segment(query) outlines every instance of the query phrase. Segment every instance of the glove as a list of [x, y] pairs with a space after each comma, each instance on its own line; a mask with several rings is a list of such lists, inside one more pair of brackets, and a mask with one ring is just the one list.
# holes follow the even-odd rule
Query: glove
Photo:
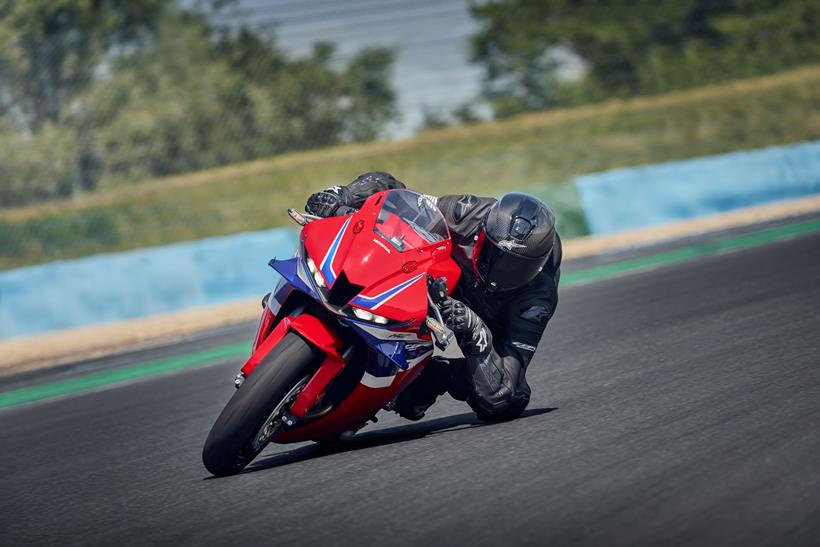
[[325, 218], [335, 215], [340, 208], [348, 206], [348, 193], [345, 188], [336, 186], [317, 193], [312, 194], [308, 199], [305, 208], [306, 212], [310, 214]]
[[445, 324], [455, 335], [460, 347], [465, 354], [475, 355], [484, 353], [489, 349], [491, 340], [490, 335], [482, 319], [471, 309], [459, 300], [447, 297], [439, 307]]

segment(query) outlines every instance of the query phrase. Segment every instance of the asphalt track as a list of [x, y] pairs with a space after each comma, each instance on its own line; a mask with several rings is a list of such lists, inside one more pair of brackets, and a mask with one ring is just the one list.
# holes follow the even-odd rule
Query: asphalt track
[[0, 411], [0, 545], [213, 545], [236, 544], [589, 545], [820, 545], [820, 232], [563, 289], [560, 305], [528, 373], [534, 396], [525, 418], [503, 424], [480, 425], [462, 404], [444, 397], [422, 422], [412, 424], [387, 414], [343, 448], [332, 452], [311, 444], [269, 447], [246, 473], [225, 479], [211, 479], [200, 463], [200, 448], [210, 426], [232, 390], [235, 360], [92, 392]]

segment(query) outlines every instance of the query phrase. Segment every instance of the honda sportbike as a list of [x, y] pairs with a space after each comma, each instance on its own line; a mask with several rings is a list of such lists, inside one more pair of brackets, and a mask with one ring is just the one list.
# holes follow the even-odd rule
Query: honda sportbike
[[299, 244], [294, 256], [286, 260], [272, 259], [269, 264], [281, 277], [275, 289], [263, 301], [264, 308], [250, 356], [235, 379], [236, 390], [210, 430], [203, 451], [203, 461], [209, 472], [219, 476], [237, 473], [250, 463], [269, 442], [288, 443], [307, 441], [332, 442], [345, 433], [359, 430], [416, 378], [433, 355], [435, 345], [443, 349], [449, 341], [449, 332], [442, 326], [437, 304], [455, 287], [461, 272], [450, 256], [452, 241], [443, 215], [429, 198], [406, 189], [384, 191], [370, 196], [357, 212], [324, 219], [289, 210], [291, 217], [302, 226]]

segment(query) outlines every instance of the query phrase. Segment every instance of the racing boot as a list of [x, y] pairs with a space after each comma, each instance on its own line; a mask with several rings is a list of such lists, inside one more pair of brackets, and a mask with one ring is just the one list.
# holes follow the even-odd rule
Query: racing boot
[[452, 382], [452, 375], [447, 359], [439, 357], [433, 357], [431, 361], [417, 378], [406, 388], [388, 405], [387, 409], [392, 410], [404, 418], [413, 421], [417, 421], [424, 417], [426, 412], [435, 402], [437, 398], [447, 392]]

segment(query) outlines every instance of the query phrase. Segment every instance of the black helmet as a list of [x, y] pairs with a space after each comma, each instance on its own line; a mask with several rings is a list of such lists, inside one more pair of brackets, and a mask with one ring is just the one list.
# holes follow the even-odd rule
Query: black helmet
[[553, 248], [555, 232], [555, 218], [553, 212], [540, 200], [524, 193], [509, 193], [492, 205], [485, 218], [483, 228], [478, 237], [473, 256], [473, 262], [480, 281], [491, 291], [508, 291], [524, 286], [534, 279], [550, 258]]

